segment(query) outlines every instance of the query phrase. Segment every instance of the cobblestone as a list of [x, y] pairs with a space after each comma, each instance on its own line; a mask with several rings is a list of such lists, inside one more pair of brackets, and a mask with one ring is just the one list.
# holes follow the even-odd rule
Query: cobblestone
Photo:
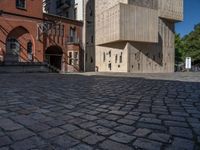
[[84, 139], [82, 140], [85, 142], [91, 145], [94, 145], [98, 143], [99, 142], [103, 141], [105, 138], [106, 137], [95, 135], [97, 134], [92, 134], [94, 135], [91, 135], [87, 137]]
[[133, 136], [132, 136], [122, 133], [117, 133], [109, 137], [111, 139], [118, 142], [123, 143], [129, 143], [133, 140], [137, 138]]
[[136, 147], [150, 150], [160, 150], [162, 145], [161, 143], [153, 141], [146, 139], [138, 138], [140, 139], [138, 139], [132, 144]]
[[[155, 150], [159, 149], [166, 150], [171, 150], [175, 149], [179, 150], [198, 150], [200, 145], [200, 80], [197, 81], [198, 74], [195, 78], [195, 82], [191, 79], [187, 78], [187, 82], [178, 80], [184, 80], [176, 75], [176, 81], [167, 80], [168, 75], [149, 75], [143, 78], [123, 77], [90, 76], [70, 75], [48, 74], [0, 74], [0, 150], [84, 150], [98, 150], [102, 149], [113, 150], [129, 150], [140, 149]], [[164, 80], [158, 79], [157, 76], [164, 78]]]

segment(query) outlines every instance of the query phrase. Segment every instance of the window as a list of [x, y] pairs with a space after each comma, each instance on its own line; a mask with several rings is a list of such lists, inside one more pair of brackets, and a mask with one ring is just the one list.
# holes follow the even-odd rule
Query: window
[[115, 63], [117, 63], [118, 57], [118, 55], [116, 53], [115, 59]]
[[74, 27], [75, 28], [70, 27], [70, 37], [69, 42], [75, 42], [76, 34], [76, 28]]
[[74, 52], [74, 65], [78, 65], [79, 63], [78, 64], [79, 59], [79, 55], [78, 52]]
[[93, 58], [91, 56], [91, 61], [89, 62], [93, 63]]
[[103, 61], [104, 63], [106, 59], [106, 55], [104, 51], [103, 56]]
[[24, 8], [26, 8], [26, 4], [25, 0], [16, 0], [16, 8], [26, 9]]
[[120, 59], [120, 63], [122, 63], [122, 53], [121, 51]]
[[140, 70], [140, 63], [138, 63], [138, 70]]
[[112, 68], [112, 64], [110, 63], [109, 62], [108, 67], [110, 70], [111, 72]]
[[72, 52], [69, 52], [69, 65], [72, 65]]
[[7, 42], [8, 42], [9, 48], [9, 49], [14, 50], [21, 48], [20, 47], [19, 42], [14, 38], [9, 38]]
[[109, 51], [109, 57], [111, 57], [111, 51]]

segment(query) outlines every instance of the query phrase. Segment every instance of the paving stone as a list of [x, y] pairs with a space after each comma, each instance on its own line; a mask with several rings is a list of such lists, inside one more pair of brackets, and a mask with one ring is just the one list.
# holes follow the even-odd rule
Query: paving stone
[[163, 131], [163, 132], [167, 131], [167, 127], [163, 126], [164, 125], [159, 125], [147, 123], [138, 123], [135, 125], [139, 128], [145, 128], [154, 130]]
[[34, 124], [27, 127], [35, 132], [38, 132], [46, 130], [51, 128], [50, 127], [50, 126], [47, 125], [43, 123], [36, 123], [38, 124]]
[[174, 138], [174, 140], [172, 144], [169, 148], [172, 149], [177, 149], [192, 150], [194, 147], [194, 142], [193, 141], [181, 138]]
[[127, 112], [123, 111], [114, 110], [109, 112], [110, 114], [121, 115], [123, 116], [127, 114]]
[[104, 140], [105, 138], [106, 137], [95, 135], [97, 134], [93, 134], [83, 139], [83, 141], [91, 145], [95, 145], [100, 142]]
[[85, 130], [79, 129], [81, 130], [76, 130], [68, 133], [70, 134], [70, 135], [77, 139], [82, 139], [90, 135], [91, 133]]
[[93, 121], [98, 119], [98, 117], [91, 115], [82, 115], [84, 116], [80, 116], [83, 118], [90, 121]]
[[80, 124], [80, 127], [85, 128], [89, 128], [97, 125], [97, 123], [91, 122], [87, 122]]
[[152, 133], [151, 136], [150, 134], [148, 138], [154, 140], [165, 143], [171, 143], [172, 141], [171, 140], [171, 136], [167, 134], [159, 133]]
[[2, 136], [4, 137], [0, 137], [0, 147], [8, 145], [12, 143], [11, 139], [7, 136]]
[[46, 118], [46, 116], [42, 114], [38, 113], [33, 113], [27, 116], [29, 117], [36, 120], [41, 120], [45, 118]]
[[24, 139], [35, 135], [36, 134], [26, 129], [21, 129], [19, 130], [7, 133], [14, 141], [23, 140]]
[[79, 130], [80, 128], [74, 125], [70, 124], [67, 124], [59, 127], [63, 129], [67, 132], [71, 132], [72, 131]]
[[139, 120], [141, 122], [152, 123], [157, 124], [161, 124], [161, 120], [153, 118], [144, 118], [144, 117]]
[[69, 149], [70, 150], [93, 150], [93, 148], [85, 144], [80, 144], [74, 147]]
[[132, 150], [134, 149], [124, 144], [122, 144], [109, 140], [107, 140], [105, 141], [104, 142], [100, 144], [100, 146], [102, 149], [111, 150]]
[[113, 129], [116, 130], [126, 133], [130, 133], [133, 132], [136, 128], [132, 126], [125, 125], [121, 125]]
[[151, 150], [160, 150], [162, 145], [161, 143], [153, 141], [147, 139], [139, 138], [140, 139], [135, 139], [137, 140], [133, 143], [133, 147], [134, 146], [137, 148], [139, 148]]
[[105, 119], [115, 121], [119, 119], [121, 117], [117, 115], [115, 115], [109, 114], [111, 115], [107, 115]]
[[164, 121], [164, 124], [168, 126], [177, 127], [187, 127], [185, 128], [189, 127], [187, 123], [183, 122], [173, 121]]
[[76, 117], [78, 117], [83, 115], [85, 114], [77, 112], [73, 112], [68, 114]]
[[25, 125], [26, 126], [30, 126], [34, 124], [37, 124], [39, 122], [37, 121], [32, 119], [24, 115], [22, 115], [18, 116], [12, 117], [12, 119], [21, 124]]
[[121, 119], [116, 122], [118, 122], [123, 124], [130, 125], [134, 124], [136, 122], [134, 120], [126, 119]]
[[188, 138], [192, 139], [193, 137], [192, 130], [186, 128], [176, 127], [170, 127], [170, 131], [169, 129], [170, 134], [177, 136], [184, 137], [184, 138]]
[[178, 117], [171, 115], [162, 115], [158, 117], [161, 119], [174, 121], [185, 121], [185, 118], [183, 117]]
[[108, 128], [106, 128], [102, 126], [95, 126], [89, 129], [92, 130], [94, 132], [98, 133], [102, 135], [110, 135], [116, 133], [114, 131]]
[[56, 145], [57, 146], [61, 147], [65, 149], [67, 149], [78, 144], [79, 143], [81, 143], [79, 141], [67, 135], [60, 135], [62, 136], [58, 136], [52, 139], [52, 143]]
[[136, 139], [136, 137], [128, 135], [129, 134], [126, 134], [118, 132], [118, 133], [115, 134], [109, 137], [111, 139], [117, 142], [124, 143], [129, 143], [135, 139]]
[[22, 141], [17, 142], [10, 146], [15, 150], [24, 150], [33, 149], [43, 145], [45, 145], [45, 143], [41, 138], [37, 137], [33, 137], [26, 139]]
[[140, 128], [136, 130], [133, 134], [134, 135], [140, 137], [144, 137], [151, 133], [152, 131], [148, 129], [144, 128]]
[[116, 122], [110, 121], [103, 119], [98, 120], [96, 121], [98, 124], [103, 126], [112, 128], [117, 126], [118, 124]]
[[39, 132], [40, 136], [41, 136], [46, 139], [50, 139], [51, 138], [62, 134], [65, 133], [65, 130], [58, 128], [53, 128], [48, 130], [47, 130], [40, 133]]
[[8, 119], [1, 119], [0, 124], [0, 128], [1, 128], [7, 131], [11, 131], [16, 130], [24, 127], [19, 124], [13, 122], [12, 120]]
[[123, 118], [133, 120], [135, 121], [139, 119], [139, 117], [137, 116], [132, 115], [128, 115]]
[[52, 127], [58, 127], [62, 125], [66, 124], [66, 122], [62, 120], [50, 120], [52, 121], [44, 122], [47, 124]]

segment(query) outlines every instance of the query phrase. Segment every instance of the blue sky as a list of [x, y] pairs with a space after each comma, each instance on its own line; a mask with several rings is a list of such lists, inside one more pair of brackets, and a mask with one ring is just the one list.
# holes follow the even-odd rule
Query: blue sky
[[181, 36], [183, 36], [187, 34], [192, 31], [195, 24], [200, 23], [200, 0], [184, 0], [184, 21], [176, 24], [176, 32], [181, 34]]

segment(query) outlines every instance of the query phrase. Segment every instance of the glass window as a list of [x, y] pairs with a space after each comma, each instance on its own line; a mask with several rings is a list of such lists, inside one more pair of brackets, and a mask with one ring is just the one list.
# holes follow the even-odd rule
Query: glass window
[[25, 0], [16, 0], [16, 7], [19, 8], [25, 9], [26, 8], [26, 4]]

